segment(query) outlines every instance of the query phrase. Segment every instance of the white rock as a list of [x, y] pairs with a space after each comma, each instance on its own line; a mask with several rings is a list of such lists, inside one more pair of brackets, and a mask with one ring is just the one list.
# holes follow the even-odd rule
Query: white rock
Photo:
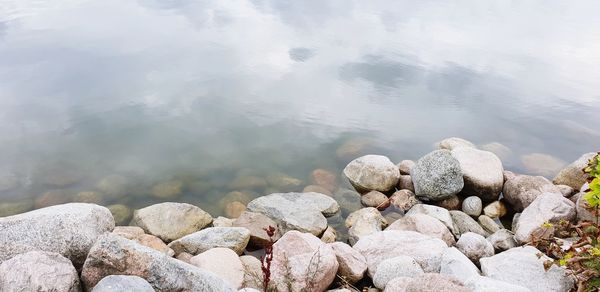
[[458, 160], [463, 174], [464, 184], [463, 192], [470, 195], [475, 195], [479, 197], [484, 201], [492, 201], [497, 200], [503, 186], [504, 181], [503, 168], [502, 163], [498, 157], [491, 152], [465, 147], [459, 147], [451, 151], [452, 156]]
[[103, 278], [94, 288], [92, 292], [127, 292], [131, 291], [140, 292], [154, 292], [154, 290], [148, 282], [142, 278], [137, 276], [115, 275], [110, 275]]
[[13, 257], [0, 265], [0, 291], [44, 291], [67, 292], [75, 292], [80, 291], [80, 284], [78, 275], [76, 269], [68, 259], [57, 253], [40, 251], [31, 251]]
[[491, 257], [481, 259], [481, 269], [483, 275], [497, 280], [524, 287], [529, 289], [533, 292], [563, 292], [570, 291], [574, 286], [574, 281], [570, 274], [564, 268], [553, 265], [547, 270], [544, 267], [544, 261], [550, 259], [534, 247], [528, 246], [523, 247], [517, 247], [498, 254]]
[[531, 292], [531, 290], [527, 288], [509, 283], [478, 275], [470, 278], [464, 282], [464, 285], [469, 288], [474, 292]]
[[437, 219], [428, 215], [418, 213], [405, 216], [397, 220], [385, 229], [388, 230], [396, 230], [415, 231], [425, 235], [427, 235], [444, 240], [450, 247], [456, 243], [453, 235], [444, 224]]
[[347, 218], [345, 222], [347, 228], [349, 228], [348, 232], [350, 244], [353, 245], [361, 238], [382, 230], [383, 227], [387, 225], [386, 220], [377, 209], [370, 207], [361, 209], [350, 214]]
[[428, 215], [437, 219], [443, 223], [453, 234], [457, 235], [458, 231], [454, 225], [452, 218], [448, 210], [443, 208], [431, 205], [421, 204], [417, 204], [410, 209], [405, 215], [419, 214], [423, 214]]
[[457, 249], [470, 259], [470, 260], [476, 264], [478, 264], [480, 259], [484, 257], [494, 256], [494, 249], [491, 243], [487, 241], [484, 237], [478, 234], [471, 232], [467, 232], [469, 233], [462, 234], [458, 241], [456, 245]]
[[575, 204], [560, 194], [552, 193], [544, 193], [536, 198], [521, 214], [515, 229], [515, 237], [516, 241], [522, 243], [529, 242], [532, 233], [543, 224], [546, 222], [557, 222], [561, 220], [571, 221], [575, 219], [576, 213]]
[[329, 245], [335, 253], [339, 266], [337, 273], [339, 277], [340, 276], [350, 283], [353, 284], [359, 281], [363, 278], [365, 273], [367, 269], [367, 265], [365, 257], [347, 244], [340, 242], [334, 242]]
[[369, 275], [373, 277], [377, 270], [377, 266], [385, 259], [402, 255], [410, 256], [416, 260], [425, 272], [439, 272], [442, 253], [448, 248], [445, 242], [439, 239], [424, 235], [416, 232], [408, 231], [398, 231], [393, 230], [378, 232], [362, 238], [352, 247], [363, 255], [367, 261]]
[[479, 276], [480, 272], [478, 268], [473, 264], [473, 262], [457, 249], [453, 247], [446, 249], [442, 255], [440, 273], [452, 276], [464, 283], [468, 279], [475, 276]]
[[241, 288], [244, 280], [245, 269], [244, 268], [241, 261], [235, 252], [228, 248], [221, 248], [217, 247], [208, 250], [190, 259], [191, 264], [213, 273], [225, 280], [231, 285], [237, 289]]
[[477, 216], [481, 215], [483, 204], [481, 198], [480, 198], [476, 196], [469, 196], [463, 200], [462, 207], [462, 211], [468, 215], [477, 217]]
[[219, 247], [228, 248], [240, 255], [242, 254], [248, 243], [250, 238], [250, 232], [248, 229], [241, 227], [210, 227], [194, 233], [190, 234], [171, 242], [168, 246], [174, 250], [176, 254], [186, 252], [193, 255], [197, 255], [213, 248]]
[[438, 149], [442, 149], [451, 150], [463, 147], [470, 148], [476, 148], [476, 146], [471, 142], [461, 138], [455, 137], [450, 137], [452, 138], [447, 138], [443, 140], [438, 143]]

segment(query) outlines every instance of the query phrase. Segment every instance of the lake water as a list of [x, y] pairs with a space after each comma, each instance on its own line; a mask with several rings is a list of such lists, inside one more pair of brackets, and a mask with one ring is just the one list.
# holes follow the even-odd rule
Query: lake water
[[[450, 136], [464, 137], [479, 145], [491, 144], [501, 156], [507, 170], [552, 176], [559, 167], [600, 146], [599, 114], [600, 105], [600, 2], [596, 1], [368, 1], [268, 1], [114, 0], [92, 1], [70, 0], [0, 0], [0, 203], [21, 203], [21, 210], [74, 200], [97, 201], [105, 205], [122, 203], [135, 208], [162, 201], [194, 202], [215, 216], [223, 213], [223, 196], [232, 191], [244, 191], [243, 200], [276, 191], [300, 190], [310, 182], [310, 172], [318, 167], [338, 173], [351, 158], [368, 153], [386, 154], [394, 161], [416, 159], [434, 149], [433, 143]], [[302, 181], [283, 180], [283, 175]], [[77, 195], [81, 191], [98, 192]]]

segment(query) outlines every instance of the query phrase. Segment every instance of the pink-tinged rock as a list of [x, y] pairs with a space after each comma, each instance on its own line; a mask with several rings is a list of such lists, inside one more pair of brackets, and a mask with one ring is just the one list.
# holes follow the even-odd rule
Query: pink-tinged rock
[[425, 272], [439, 272], [442, 255], [445, 250], [449, 247], [443, 240], [411, 231], [405, 231], [388, 230], [380, 232], [377, 232], [362, 238], [352, 247], [364, 256], [367, 261], [369, 275], [373, 277], [379, 264], [386, 259], [402, 255], [410, 256], [416, 260], [421, 266]]
[[365, 257], [357, 251], [348, 245], [342, 242], [335, 242], [328, 245], [334, 250], [339, 266], [337, 273], [339, 277], [340, 276], [350, 283], [353, 284], [359, 281], [363, 278], [365, 273], [367, 269], [367, 263]]
[[330, 192], [334, 192], [338, 187], [336, 174], [330, 171], [323, 169], [315, 169], [311, 174], [311, 182], [315, 185], [322, 187]]
[[226, 248], [213, 248], [198, 255], [191, 258], [190, 261], [191, 264], [213, 273], [225, 280], [230, 284], [237, 289], [241, 288], [244, 280], [244, 275], [245, 271], [241, 261], [236, 253], [230, 249]]
[[128, 239], [133, 240], [144, 234], [145, 234], [143, 229], [139, 227], [135, 226], [116, 226], [113, 231], [112, 233], [123, 237]]
[[447, 275], [432, 273], [426, 273], [416, 278], [412, 278], [401, 277], [394, 279], [388, 283], [384, 292], [471, 292], [472, 290], [466, 287], [455, 278]]
[[109, 275], [129, 275], [138, 276], [148, 281], [156, 291], [222, 291], [233, 292], [237, 291], [229, 283], [212, 273], [168, 256], [158, 251], [114, 234], [107, 233], [98, 239], [89, 252], [81, 273], [81, 279], [85, 287], [89, 292], [103, 278]]
[[0, 291], [12, 292], [23, 291], [21, 292], [32, 291], [75, 292], [80, 291], [80, 284], [77, 272], [71, 261], [57, 253], [40, 251], [31, 251], [13, 257], [0, 265]]
[[386, 230], [394, 230], [415, 231], [419, 233], [441, 239], [449, 246], [453, 246], [456, 242], [454, 237], [447, 227], [437, 219], [425, 214], [411, 214], [403, 217], [397, 220], [389, 226]]
[[313, 235], [309, 233], [303, 233], [296, 231], [289, 231], [282, 236], [273, 246], [273, 251], [272, 274], [271, 278], [278, 291], [286, 291], [291, 284], [292, 291], [324, 291], [334, 281], [339, 265], [334, 250], [329, 246]]
[[515, 228], [515, 238], [517, 242], [522, 243], [530, 242], [532, 233], [546, 222], [558, 222], [562, 220], [573, 221], [576, 217], [576, 211], [575, 204], [568, 199], [563, 197], [561, 193], [543, 193], [534, 200], [521, 214]]

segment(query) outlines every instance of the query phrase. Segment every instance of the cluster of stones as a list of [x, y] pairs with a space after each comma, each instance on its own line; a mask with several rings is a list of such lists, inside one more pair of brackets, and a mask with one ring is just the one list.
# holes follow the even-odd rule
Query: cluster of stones
[[[239, 194], [229, 194], [225, 206], [231, 208], [230, 216], [214, 218], [196, 205], [170, 202], [157, 204], [134, 211], [129, 226], [117, 226], [123, 223], [107, 208], [91, 203], [67, 203], [0, 218], [0, 291], [263, 291], [263, 281], [259, 254], [264, 247], [274, 241], [270, 288], [279, 291], [352, 291], [354, 286], [370, 286], [373, 291], [568, 291], [574, 288], [574, 280], [563, 267], [545, 267], [546, 257], [529, 243], [535, 230], [546, 222], [589, 220], [594, 217], [586, 209], [579, 190], [585, 189], [585, 175], [581, 170], [592, 154], [586, 154], [561, 171], [552, 182], [541, 176], [520, 175], [504, 170], [501, 160], [494, 153], [479, 149], [470, 142], [455, 137], [439, 142], [438, 149], [415, 161], [405, 160], [396, 165], [384, 156], [368, 155], [353, 159], [343, 171], [354, 190], [339, 187], [336, 174], [320, 169], [311, 174], [312, 185], [299, 192], [275, 193], [250, 200]], [[182, 186], [175, 184], [156, 186], [154, 192], [165, 196]], [[270, 237], [264, 229], [270, 226], [276, 227], [276, 233]], [[105, 190], [119, 187], [107, 182]], [[233, 181], [237, 185], [255, 182]], [[511, 222], [507, 229], [502, 222]]]

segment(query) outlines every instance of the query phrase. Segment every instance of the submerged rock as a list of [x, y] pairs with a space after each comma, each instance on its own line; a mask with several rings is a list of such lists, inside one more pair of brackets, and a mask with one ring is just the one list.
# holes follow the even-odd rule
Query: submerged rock
[[338, 186], [337, 179], [337, 175], [330, 171], [323, 169], [315, 169], [311, 174], [311, 182], [315, 185], [319, 186], [325, 189], [331, 193], [337, 190]]
[[257, 198], [250, 202], [247, 207], [247, 211], [262, 213], [276, 222], [282, 234], [291, 230], [297, 230], [303, 232], [308, 232], [318, 236], [327, 228], [327, 221], [325, 216], [330, 216], [336, 214], [339, 210], [339, 205], [335, 200], [328, 196], [317, 193], [275, 193], [270, 195]]
[[365, 192], [373, 190], [384, 192], [392, 190], [397, 184], [400, 177], [400, 173], [398, 167], [391, 162], [387, 157], [379, 155], [367, 155], [358, 158], [352, 161], [344, 168], [343, 173], [358, 192]]
[[80, 284], [77, 272], [70, 260], [57, 253], [40, 251], [30, 251], [25, 253], [17, 255], [8, 260], [3, 262], [0, 266], [0, 291], [44, 291], [67, 292], [75, 292], [80, 291]]
[[77, 266], [83, 264], [89, 250], [100, 235], [113, 230], [115, 221], [107, 208], [96, 205], [83, 203], [72, 203], [59, 205], [36, 210], [8, 217], [0, 218], [0, 256], [0, 263], [18, 254], [36, 250], [59, 253], [69, 259]]
[[463, 174], [464, 184], [463, 193], [471, 195], [475, 195], [488, 202], [497, 200], [502, 190], [504, 179], [503, 171], [504, 171], [502, 163], [496, 155], [490, 152], [466, 147], [461, 147], [451, 151], [452, 156], [459, 161], [461, 170]]
[[412, 176], [416, 196], [421, 199], [429, 201], [439, 201], [459, 193], [464, 187], [463, 175], [459, 161], [454, 158], [449, 150], [438, 150], [428, 154], [417, 161], [415, 166], [411, 170], [411, 178]]
[[552, 291], [563, 292], [570, 291], [574, 286], [574, 280], [565, 268], [554, 265], [552, 265], [546, 270], [544, 262], [550, 259], [537, 249], [530, 246], [516, 247], [490, 257], [480, 259], [482, 274], [485, 276], [502, 281], [527, 288], [534, 292], [547, 292]]
[[521, 156], [521, 161], [526, 170], [530, 173], [537, 175], [541, 175], [547, 177], [552, 177], [558, 173], [567, 163], [553, 156], [547, 154], [537, 153], [532, 153], [530, 154]]
[[228, 248], [234, 251], [236, 254], [241, 255], [249, 242], [250, 236], [250, 232], [248, 229], [240, 227], [210, 227], [194, 233], [190, 234], [171, 242], [168, 246], [174, 250], [176, 254], [183, 252], [189, 253], [193, 255], [197, 255], [213, 248]]
[[463, 200], [462, 207], [462, 211], [467, 214], [471, 216], [477, 217], [481, 215], [483, 204], [481, 198], [480, 198], [476, 196], [469, 196]]
[[209, 225], [212, 221], [212, 217], [208, 213], [193, 205], [185, 203], [177, 203], [167, 202], [149, 206], [135, 211], [132, 220], [132, 225], [139, 226], [147, 233], [157, 236], [166, 242], [170, 242], [174, 240], [197, 231]]
[[237, 291], [229, 283], [213, 274], [201, 269], [134, 242], [113, 234], [107, 234], [100, 237], [91, 249], [81, 272], [81, 278], [87, 290], [91, 290], [103, 278], [110, 275], [127, 275], [138, 276], [146, 280], [157, 291], [224, 291], [233, 292]]

